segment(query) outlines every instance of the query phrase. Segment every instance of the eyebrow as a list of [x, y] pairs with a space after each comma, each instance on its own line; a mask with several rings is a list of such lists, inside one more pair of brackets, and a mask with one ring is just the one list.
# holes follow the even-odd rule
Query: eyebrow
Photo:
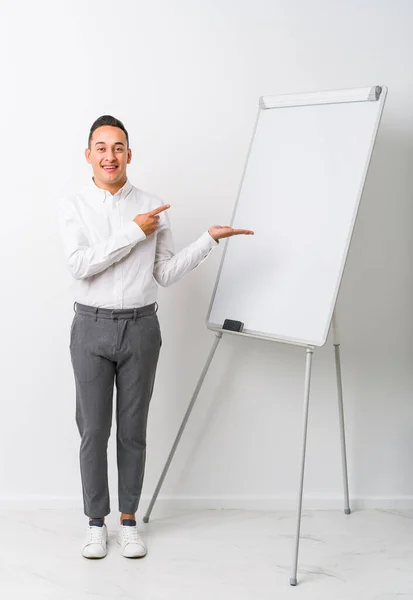
[[[99, 141], [95, 143], [95, 146], [101, 144], [106, 144], [106, 142], [100, 141]], [[112, 145], [123, 145], [124, 147], [124, 143], [122, 142], [114, 142], [116, 143]]]

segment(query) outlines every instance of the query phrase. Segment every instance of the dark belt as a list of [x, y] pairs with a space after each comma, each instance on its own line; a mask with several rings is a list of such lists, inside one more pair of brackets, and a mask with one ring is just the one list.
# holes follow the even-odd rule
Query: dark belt
[[114, 319], [132, 319], [136, 320], [138, 318], [151, 315], [156, 313], [158, 309], [158, 305], [156, 302], [149, 305], [137, 308], [119, 309], [111, 309], [88, 306], [75, 302], [73, 307], [76, 314], [81, 314], [93, 317], [97, 320], [97, 318]]

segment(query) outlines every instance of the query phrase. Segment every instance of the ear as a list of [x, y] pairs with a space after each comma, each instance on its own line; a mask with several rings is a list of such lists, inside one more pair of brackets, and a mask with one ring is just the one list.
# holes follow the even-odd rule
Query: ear
[[129, 147], [128, 151], [128, 155], [127, 164], [131, 164], [130, 163], [132, 159], [132, 151]]
[[85, 151], [85, 156], [88, 163], [91, 164], [90, 155], [91, 155], [91, 151], [88, 147]]

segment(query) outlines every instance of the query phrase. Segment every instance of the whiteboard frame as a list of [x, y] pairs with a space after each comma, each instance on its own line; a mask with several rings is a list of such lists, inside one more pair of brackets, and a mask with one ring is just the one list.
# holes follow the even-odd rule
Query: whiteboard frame
[[[234, 222], [245, 176], [256, 133], [261, 111], [298, 106], [321, 104], [332, 104], [350, 102], [362, 102], [369, 101], [378, 102], [379, 108], [375, 125], [361, 180], [357, 199], [346, 245], [343, 262], [339, 271], [327, 322], [322, 341], [306, 340], [276, 336], [262, 332], [245, 329], [240, 333], [225, 329], [219, 324], [210, 322], [210, 317], [223, 267], [230, 238], [225, 239], [225, 244], [206, 319], [207, 328], [213, 331], [283, 343], [309, 347], [323, 347], [327, 340], [347, 260], [367, 176], [388, 90], [384, 85], [360, 88], [283, 95], [267, 96], [261, 96], [259, 100], [259, 106], [236, 199], [231, 218], [230, 225], [232, 226]], [[228, 315], [229, 320], [232, 315]]]

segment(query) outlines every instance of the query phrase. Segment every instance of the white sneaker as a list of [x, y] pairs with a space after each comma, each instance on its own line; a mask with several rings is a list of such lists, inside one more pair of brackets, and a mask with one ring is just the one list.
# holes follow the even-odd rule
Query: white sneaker
[[86, 535], [82, 548], [82, 555], [87, 558], [94, 559], [106, 557], [107, 552], [107, 540], [108, 536], [106, 524], [99, 526], [93, 524], [95, 520], [91, 520], [87, 528]]
[[147, 552], [146, 546], [138, 531], [136, 521], [127, 519], [124, 519], [123, 524], [120, 526], [117, 538], [117, 542], [121, 547], [121, 551], [122, 555], [128, 558], [139, 558], [145, 556]]

